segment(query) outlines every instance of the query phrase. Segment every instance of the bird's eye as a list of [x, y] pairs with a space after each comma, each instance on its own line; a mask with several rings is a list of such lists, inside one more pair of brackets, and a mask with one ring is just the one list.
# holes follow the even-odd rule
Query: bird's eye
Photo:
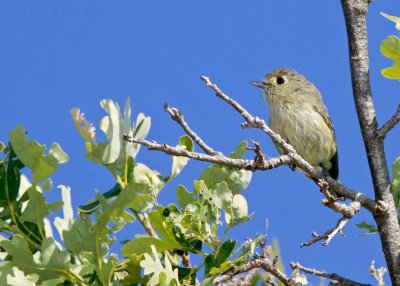
[[284, 83], [285, 83], [285, 79], [282, 77], [277, 77], [276, 82], [276, 83], [280, 85]]

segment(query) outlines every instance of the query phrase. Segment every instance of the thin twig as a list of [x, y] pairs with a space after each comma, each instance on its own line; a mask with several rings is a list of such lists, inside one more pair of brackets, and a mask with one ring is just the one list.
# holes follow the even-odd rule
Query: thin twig
[[209, 155], [218, 155], [218, 152], [217, 152], [210, 147], [192, 130], [184, 119], [183, 115], [178, 109], [173, 107], [169, 107], [168, 103], [164, 103], [164, 110], [171, 115], [171, 118], [179, 124], [184, 130], [188, 136], [193, 139], [193, 141], [197, 143], [197, 145]]
[[347, 278], [345, 278], [335, 273], [330, 274], [328, 273], [322, 272], [315, 269], [308, 268], [303, 266], [298, 263], [290, 262], [290, 266], [294, 271], [294, 269], [298, 269], [306, 273], [321, 277], [327, 278], [339, 282], [338, 286], [339, 285], [344, 286], [372, 286], [369, 284], [365, 284], [357, 282], [356, 282]]
[[350, 219], [360, 210], [361, 204], [356, 200], [347, 205], [343, 203], [339, 203], [335, 197], [329, 192], [329, 186], [326, 181], [320, 179], [319, 184], [321, 188], [321, 192], [325, 195], [326, 199], [323, 200], [323, 204], [336, 212], [340, 212], [343, 216], [343, 217], [339, 219], [335, 227], [326, 231], [323, 235], [319, 235], [313, 231], [312, 235], [312, 239], [306, 242], [301, 244], [300, 247], [309, 246], [321, 240], [326, 240], [321, 244], [326, 247], [337, 233], [344, 237], [344, 235], [342, 231]]
[[334, 228], [330, 229], [327, 231], [322, 235], [318, 235], [317, 233], [313, 232], [312, 235], [313, 238], [307, 242], [301, 243], [300, 247], [310, 246], [311, 245], [319, 241], [324, 240], [325, 240], [322, 244], [323, 246], [327, 246], [332, 239], [338, 232], [342, 234], [343, 235], [341, 231], [345, 226], [349, 220], [349, 218], [343, 217], [342, 217]]
[[378, 138], [382, 140], [385, 139], [386, 136], [389, 131], [393, 128], [394, 128], [396, 124], [400, 121], [400, 105], [398, 105], [396, 112], [378, 131]]
[[214, 279], [213, 285], [218, 285], [233, 278], [234, 276], [239, 274], [244, 273], [253, 269], [263, 269], [267, 272], [274, 276], [281, 281], [284, 285], [289, 286], [291, 285], [291, 281], [289, 277], [285, 274], [280, 271], [269, 259], [265, 258], [256, 258], [246, 263], [235, 271], [230, 271]]
[[180, 156], [195, 159], [200, 161], [204, 161], [212, 163], [220, 164], [225, 166], [234, 167], [241, 169], [250, 170], [254, 171], [257, 170], [265, 170], [274, 168], [291, 163], [293, 159], [288, 155], [282, 155], [278, 157], [266, 159], [261, 164], [255, 160], [235, 159], [225, 156], [221, 154], [217, 155], [208, 155], [195, 152], [191, 152], [186, 150], [170, 146], [166, 144], [159, 144], [153, 141], [151, 142], [146, 140], [133, 138], [125, 134], [123, 138], [126, 141], [140, 144], [146, 146], [150, 150], [156, 150], [161, 151], [167, 154], [175, 156]]

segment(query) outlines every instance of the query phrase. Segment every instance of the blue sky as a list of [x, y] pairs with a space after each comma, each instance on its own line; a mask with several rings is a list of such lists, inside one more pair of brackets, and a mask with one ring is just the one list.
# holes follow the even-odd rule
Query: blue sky
[[[260, 80], [267, 72], [280, 67], [291, 67], [303, 74], [318, 87], [328, 108], [337, 135], [341, 182], [372, 197], [373, 193], [369, 171], [353, 101], [349, 71], [347, 39], [340, 1], [272, 1], [268, 0], [240, 1], [125, 1], [0, 1], [0, 86], [2, 106], [0, 140], [6, 143], [9, 131], [22, 123], [28, 131], [30, 138], [49, 145], [56, 140], [70, 156], [70, 162], [62, 166], [53, 177], [54, 183], [71, 185], [74, 206], [80, 205], [94, 197], [94, 188], [104, 192], [115, 183], [104, 168], [92, 164], [84, 159], [85, 147], [72, 122], [69, 111], [73, 107], [79, 107], [93, 123], [105, 116], [98, 102], [105, 97], [122, 103], [130, 95], [135, 117], [139, 111], [152, 117], [152, 127], [148, 138], [163, 143], [175, 144], [182, 131], [163, 111], [164, 102], [179, 108], [193, 129], [213, 148], [229, 153], [241, 141], [251, 138], [260, 142], [263, 150], [269, 157], [277, 154], [271, 140], [256, 130], [240, 130], [241, 117], [227, 105], [215, 97], [198, 77], [205, 74], [229, 95], [241, 103], [254, 115], [267, 119], [268, 113], [259, 90], [248, 84], [253, 80]], [[300, 173], [283, 167], [271, 171], [255, 173], [249, 188], [243, 193], [248, 200], [249, 210], [255, 213], [251, 222], [237, 228], [231, 236], [239, 241], [265, 231], [265, 218], [269, 221], [268, 235], [279, 239], [282, 257], [287, 270], [290, 261], [297, 261], [306, 266], [337, 273], [362, 282], [374, 283], [368, 272], [368, 267], [373, 259], [377, 266], [385, 265], [378, 235], [359, 237], [363, 232], [355, 224], [372, 218], [364, 209], [345, 227], [346, 238], [335, 237], [327, 248], [317, 244], [304, 249], [299, 248], [300, 243], [309, 239], [312, 231], [322, 233], [335, 225], [339, 216], [321, 205], [321, 196], [317, 187]], [[378, 120], [382, 125], [394, 112], [398, 102], [398, 82], [382, 78], [379, 70], [392, 64], [379, 53], [380, 42], [388, 35], [397, 34], [393, 24], [379, 15], [380, 11], [400, 16], [398, 1], [375, 1], [370, 4], [368, 16], [371, 83]], [[173, 180], [163, 191], [160, 200], [166, 204], [174, 193], [180, 182], [189, 188], [207, 164], [191, 161], [181, 175]], [[165, 174], [169, 171], [170, 158], [163, 154], [142, 149], [136, 159]], [[386, 152], [389, 166], [399, 154], [398, 146], [399, 128], [393, 130], [386, 140]], [[142, 232], [138, 226], [129, 226], [123, 237], [131, 237], [133, 231]], [[51, 199], [61, 198], [58, 190], [52, 190]]]

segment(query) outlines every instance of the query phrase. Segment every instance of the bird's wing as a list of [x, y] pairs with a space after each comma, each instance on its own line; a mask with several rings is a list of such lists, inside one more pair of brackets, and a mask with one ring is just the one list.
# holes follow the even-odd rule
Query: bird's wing
[[318, 109], [316, 105], [313, 105], [313, 109], [322, 117], [324, 121], [331, 131], [335, 144], [336, 153], [333, 155], [330, 161], [332, 165], [331, 169], [329, 171], [328, 169], [330, 176], [334, 179], [338, 180], [339, 171], [338, 156], [338, 152], [336, 144], [336, 139], [334, 130], [333, 125], [328, 115], [328, 113], [326, 108], [322, 103], [323, 108], [319, 108]]

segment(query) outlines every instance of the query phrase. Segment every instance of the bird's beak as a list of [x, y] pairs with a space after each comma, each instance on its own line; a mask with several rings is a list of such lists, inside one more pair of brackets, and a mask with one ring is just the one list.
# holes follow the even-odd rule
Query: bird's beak
[[255, 86], [259, 88], [263, 88], [267, 85], [263, 82], [251, 81], [250, 84]]

